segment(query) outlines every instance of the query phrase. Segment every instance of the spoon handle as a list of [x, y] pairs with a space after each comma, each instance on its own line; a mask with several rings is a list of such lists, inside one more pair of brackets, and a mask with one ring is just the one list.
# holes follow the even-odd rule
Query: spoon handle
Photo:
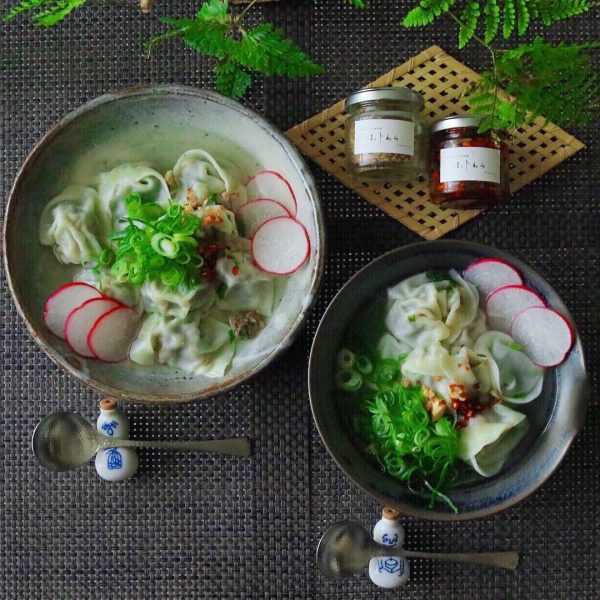
[[251, 456], [251, 446], [250, 441], [246, 438], [238, 438], [207, 440], [175, 441], [116, 440], [106, 437], [102, 444], [103, 449], [117, 445], [121, 447], [156, 448], [174, 451], [193, 451], [208, 452], [240, 456]]
[[422, 558], [438, 560], [448, 562], [455, 562], [491, 566], [515, 570], [519, 561], [519, 556], [517, 552], [510, 551], [504, 552], [472, 553], [442, 553], [413, 551], [405, 550], [404, 555], [410, 558]]

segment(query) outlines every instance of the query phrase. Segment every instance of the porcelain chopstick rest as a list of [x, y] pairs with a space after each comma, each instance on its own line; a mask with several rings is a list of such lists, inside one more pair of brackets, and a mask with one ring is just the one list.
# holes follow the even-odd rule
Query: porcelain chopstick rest
[[[399, 587], [406, 583], [409, 577], [409, 566], [407, 558], [383, 556], [378, 556], [369, 561], [369, 578], [379, 587], [390, 589]], [[382, 511], [382, 517], [376, 524], [373, 530], [373, 539], [379, 543], [393, 547], [403, 547], [405, 535], [403, 527], [399, 520], [400, 512], [386, 506]]]
[[[137, 471], [139, 464], [139, 458], [136, 450], [132, 448], [115, 447], [99, 451], [95, 459], [95, 468], [100, 477], [109, 481], [120, 481], [132, 477]], [[100, 403], [100, 414], [97, 420], [97, 429], [99, 433], [108, 437], [113, 437], [116, 439], [128, 439], [129, 431], [129, 424], [127, 416], [119, 409], [115, 400], [111, 398], [105, 398]]]

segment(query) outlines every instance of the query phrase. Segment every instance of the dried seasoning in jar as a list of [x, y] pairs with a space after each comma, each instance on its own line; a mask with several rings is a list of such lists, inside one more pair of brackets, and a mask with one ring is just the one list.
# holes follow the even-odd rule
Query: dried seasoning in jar
[[345, 125], [346, 147], [346, 163], [348, 171], [357, 178], [363, 180], [396, 181], [413, 179], [421, 175], [426, 175], [428, 154], [426, 129], [419, 117], [424, 104], [422, 95], [407, 88], [394, 87], [368, 88], [353, 93], [346, 99], [345, 106], [348, 115]]
[[434, 122], [431, 128], [430, 165], [430, 201], [445, 208], [471, 209], [478, 208], [487, 208], [505, 202], [510, 197], [509, 184], [509, 150], [506, 131], [490, 130], [480, 133], [478, 129], [483, 117], [474, 115], [447, 117]]

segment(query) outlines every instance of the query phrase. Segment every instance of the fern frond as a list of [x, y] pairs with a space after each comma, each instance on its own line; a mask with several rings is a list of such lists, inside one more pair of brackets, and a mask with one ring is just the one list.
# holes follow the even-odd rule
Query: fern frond
[[[482, 76], [469, 92], [467, 100], [474, 111], [487, 116], [481, 127], [493, 127], [514, 129], [542, 115], [548, 120], [563, 126], [584, 124], [590, 120], [600, 104], [600, 78], [593, 65], [588, 51], [600, 47], [600, 43], [549, 45], [539, 37], [531, 44], [525, 44], [499, 54], [496, 63], [496, 72], [485, 71]], [[515, 99], [510, 98], [496, 88], [496, 77], [499, 86]]]
[[34, 11], [37, 9], [44, 9], [32, 16], [33, 21], [38, 25], [49, 26], [54, 25], [61, 21], [66, 17], [74, 10], [88, 1], [86, 0], [24, 0], [16, 5], [3, 16], [4, 20], [9, 20], [20, 14]]
[[412, 9], [404, 18], [403, 23], [404, 27], [419, 27], [427, 25], [433, 22], [439, 16], [449, 11], [451, 7], [455, 4], [456, 0], [421, 0], [418, 6]]
[[509, 38], [514, 30], [516, 22], [516, 15], [515, 0], [504, 0], [503, 21], [503, 25], [502, 32], [505, 39]]
[[252, 81], [250, 75], [243, 70], [238, 64], [231, 60], [224, 60], [216, 64], [213, 71], [215, 75], [215, 88], [217, 92], [237, 100], [241, 99], [245, 94]]
[[484, 33], [484, 43], [489, 44], [496, 37], [500, 22], [500, 10], [497, 0], [487, 0], [483, 10], [485, 18], [484, 24], [485, 28]]
[[475, 33], [480, 15], [480, 7], [478, 2], [471, 2], [466, 5], [461, 13], [460, 18], [461, 24], [459, 28], [458, 43], [459, 48], [463, 48], [472, 38]]
[[591, 4], [590, 0], [528, 0], [527, 4], [532, 17], [539, 19], [546, 26], [550, 25], [556, 21], [564, 19], [581, 14], [589, 10]]
[[529, 27], [530, 21], [530, 15], [528, 7], [528, 0], [516, 0], [516, 11], [517, 31], [518, 35], [523, 35]]

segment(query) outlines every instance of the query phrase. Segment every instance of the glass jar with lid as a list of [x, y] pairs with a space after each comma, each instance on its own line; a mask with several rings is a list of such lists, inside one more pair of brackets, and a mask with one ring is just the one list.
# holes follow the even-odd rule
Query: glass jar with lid
[[421, 123], [420, 114], [424, 104], [422, 95], [407, 88], [396, 87], [362, 89], [348, 96], [345, 102], [345, 108], [348, 114], [345, 126], [346, 144], [346, 162], [348, 171], [358, 179], [367, 180], [394, 181], [412, 179], [418, 176], [427, 174], [427, 138], [425, 126]]
[[479, 134], [478, 129], [483, 117], [475, 115], [449, 116], [434, 122], [431, 127], [430, 162], [430, 201], [445, 208], [469, 209], [474, 208], [487, 208], [504, 202], [510, 197], [509, 184], [509, 151], [506, 132], [497, 130], [489, 130]]

